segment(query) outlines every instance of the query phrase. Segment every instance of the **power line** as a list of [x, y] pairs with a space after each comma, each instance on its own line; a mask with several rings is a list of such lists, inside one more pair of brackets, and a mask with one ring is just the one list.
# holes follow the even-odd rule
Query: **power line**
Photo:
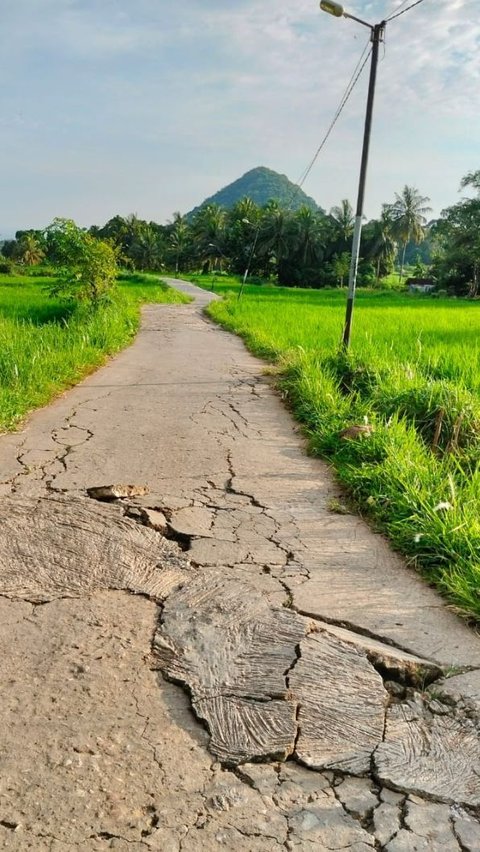
[[[291, 209], [296, 197], [300, 191], [318, 158], [341, 115], [360, 77], [371, 54], [371, 47], [366, 56], [365, 56], [370, 44], [370, 37], [365, 46], [349, 81], [332, 120], [318, 148], [309, 164], [301, 175], [296, 185], [291, 198], [287, 205], [287, 210]], [[237, 298], [241, 297], [248, 275], [255, 251], [261, 228], [260, 221], [257, 225], [253, 243], [241, 286]]]
[[297, 183], [298, 190], [300, 190], [304, 184], [334, 128], [342, 113], [356, 85], [371, 54], [371, 48], [368, 52], [365, 58], [364, 57], [370, 43], [370, 38], [365, 47], [354, 71], [328, 129], [315, 153], [313, 158], [299, 179]]
[[386, 19], [386, 22], [391, 21], [408, 12], [412, 9], [421, 4], [425, 0], [416, 0], [416, 2], [415, 2], [406, 8], [401, 10], [402, 11], [397, 11], [397, 12]]
[[[311, 161], [297, 182], [287, 209], [291, 208], [297, 194], [299, 193], [325, 145], [342, 113], [355, 87], [372, 52], [371, 47], [364, 59], [365, 54], [371, 42], [370, 37], [363, 51], [329, 127]], [[255, 251], [261, 227], [260, 221], [257, 226], [251, 251], [238, 296], [240, 298], [247, 279], [250, 267]], [[402, 8], [408, 0], [403, 0], [396, 12], [385, 19], [382, 23], [383, 27], [388, 22], [394, 20], [404, 14], [421, 4], [425, 0], [418, 0], [405, 8]], [[372, 26], [372, 33], [374, 29]]]
[[408, 0], [401, 0], [403, 1], [399, 3], [393, 11], [392, 9], [392, 15], [395, 14], [396, 14], [410, 1]]
[[[321, 143], [310, 164], [297, 182], [298, 188], [302, 187], [311, 170], [330, 135], [344, 108], [371, 54], [371, 48], [359, 70], [359, 67], [370, 43], [370, 38], [365, 47], [349, 82], [336, 113]], [[425, 1], [423, 0], [418, 0], [403, 10], [401, 7], [409, 0], [403, 0], [400, 7], [397, 7], [397, 11], [386, 19], [385, 23], [394, 19], [404, 14]]]

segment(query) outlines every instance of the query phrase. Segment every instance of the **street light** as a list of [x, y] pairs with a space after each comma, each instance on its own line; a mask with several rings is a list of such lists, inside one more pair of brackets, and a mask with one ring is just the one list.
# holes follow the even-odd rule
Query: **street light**
[[[260, 229], [257, 224], [257, 227], [254, 239], [250, 254], [247, 260], [247, 263], [237, 297], [237, 302], [241, 298], [249, 273], [251, 264], [253, 259], [257, 243]], [[241, 222], [248, 225], [252, 225], [253, 224], [248, 218], [244, 217]]]
[[[223, 252], [217, 244], [211, 242], [207, 244], [207, 248], [214, 248], [218, 254], [217, 255], [217, 259], [219, 255], [226, 260], [228, 259]], [[212, 292], [215, 292], [215, 283], [217, 271], [217, 262], [216, 262], [213, 270], [212, 279]]]
[[370, 141], [376, 79], [380, 44], [383, 39], [386, 25], [385, 20], [373, 25], [345, 11], [341, 4], [327, 0], [321, 0], [320, 9], [336, 17], [343, 17], [351, 19], [369, 28], [371, 33], [372, 53], [369, 83], [366, 112], [362, 153], [358, 192], [355, 222], [352, 244], [352, 251], [344, 330], [342, 338], [342, 346], [344, 350], [348, 349], [350, 342], [352, 320], [356, 286], [362, 226], [365, 189]]

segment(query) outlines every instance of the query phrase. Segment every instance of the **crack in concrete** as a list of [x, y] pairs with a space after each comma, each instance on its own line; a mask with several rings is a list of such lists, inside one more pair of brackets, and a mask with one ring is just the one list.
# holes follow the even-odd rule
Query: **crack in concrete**
[[[354, 636], [362, 636], [376, 641], [384, 645], [413, 656], [413, 651], [409, 648], [400, 644], [389, 638], [363, 627], [343, 619], [334, 619], [323, 614], [315, 613], [293, 606], [294, 611], [303, 616], [318, 621], [323, 621], [328, 624], [348, 630]], [[468, 670], [468, 667], [459, 667], [460, 674]], [[436, 662], [425, 657], [426, 660], [434, 665], [439, 667]]]
[[132, 840], [125, 837], [121, 835], [112, 833], [106, 831], [102, 831], [97, 833], [91, 834], [89, 835], [89, 839], [112, 840], [120, 840], [128, 844], [138, 844], [143, 845], [147, 848], [149, 848], [143, 840]]
[[[53, 458], [49, 458], [41, 463], [30, 465], [25, 458], [35, 450], [25, 448], [30, 437], [26, 434], [17, 452], [16, 461], [23, 468], [4, 484], [10, 484], [12, 493], [16, 494], [20, 478], [34, 476], [37, 472], [41, 473], [39, 481], [45, 484], [47, 492], [56, 493], [62, 493], [62, 489], [55, 489], [54, 484], [58, 474], [54, 474], [50, 480], [48, 469], [59, 463], [65, 472], [67, 469], [67, 460], [77, 447], [86, 445], [94, 436], [94, 432], [87, 427], [83, 427], [73, 423], [73, 421], [81, 409], [95, 401], [108, 398], [111, 392], [99, 397], [82, 401], [64, 418], [61, 429], [53, 429], [50, 434], [50, 438], [54, 445], [62, 447], [62, 452], [56, 454], [54, 449], [44, 451], [48, 456], [53, 454]], [[86, 433], [85, 439], [75, 444], [67, 444], [59, 439], [61, 430], [68, 431], [70, 428]]]
[[457, 830], [456, 825], [455, 819], [452, 814], [450, 817], [450, 825], [452, 833], [459, 846], [460, 852], [472, 852], [471, 848], [464, 845], [462, 842]]

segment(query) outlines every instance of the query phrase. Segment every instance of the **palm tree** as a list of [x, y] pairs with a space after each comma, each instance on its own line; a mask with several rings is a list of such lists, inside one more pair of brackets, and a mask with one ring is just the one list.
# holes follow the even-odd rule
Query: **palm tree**
[[20, 239], [18, 248], [19, 252], [19, 258], [26, 266], [32, 266], [41, 262], [45, 256], [45, 254], [39, 242], [33, 234], [24, 234]]
[[227, 213], [225, 243], [225, 252], [230, 258], [232, 271], [243, 275], [246, 270], [251, 271], [252, 265], [256, 266], [255, 257], [262, 211], [260, 207], [248, 197], [244, 197], [235, 203]]
[[391, 269], [397, 246], [392, 230], [393, 224], [390, 205], [383, 204], [382, 211], [380, 219], [371, 223], [373, 230], [371, 249], [370, 248], [369, 255], [376, 265], [376, 279], [378, 284], [380, 277], [382, 265]]
[[279, 283], [286, 283], [285, 268], [286, 261], [293, 255], [298, 248], [298, 230], [295, 226], [295, 221], [292, 213], [283, 208], [275, 201], [269, 201], [265, 207], [258, 243], [258, 254], [267, 257], [269, 261], [275, 265]]
[[210, 271], [211, 268], [217, 266], [219, 258], [223, 256], [223, 245], [226, 217], [226, 211], [217, 204], [211, 203], [200, 209], [193, 220], [192, 231], [195, 246], [197, 253], [203, 264], [205, 271]]
[[403, 244], [403, 248], [400, 275], [400, 282], [403, 277], [407, 244], [412, 240], [417, 244], [425, 237], [426, 215], [432, 209], [428, 206], [429, 198], [421, 196], [416, 188], [405, 185], [401, 195], [395, 192], [395, 201], [388, 206], [393, 226], [393, 231]]
[[233, 225], [237, 222], [242, 222], [246, 224], [255, 225], [259, 221], [261, 213], [260, 207], [251, 199], [247, 195], [234, 204], [228, 214], [228, 221], [229, 225]]
[[129, 256], [137, 268], [144, 270], [157, 270], [162, 267], [163, 257], [163, 248], [160, 236], [156, 233], [154, 228], [150, 225], [143, 223], [143, 227], [135, 226], [136, 233], [132, 240], [129, 250]]
[[298, 250], [300, 261], [303, 267], [310, 267], [315, 265], [319, 262], [323, 247], [322, 228], [319, 216], [308, 207], [304, 205], [295, 213], [295, 222], [297, 230], [297, 234], [296, 238], [298, 246]]
[[471, 186], [475, 189], [480, 192], [480, 170], [476, 170], [478, 171], [468, 173], [462, 178], [460, 186], [462, 188], [466, 187]]
[[170, 235], [170, 248], [173, 250], [175, 258], [175, 271], [178, 276], [179, 270], [185, 259], [190, 241], [190, 229], [186, 217], [181, 215], [178, 211], [173, 214], [173, 226]]
[[340, 204], [340, 206], [335, 206], [331, 208], [330, 215], [334, 220], [342, 238], [346, 243], [353, 233], [355, 219], [353, 209], [348, 199], [343, 199]]

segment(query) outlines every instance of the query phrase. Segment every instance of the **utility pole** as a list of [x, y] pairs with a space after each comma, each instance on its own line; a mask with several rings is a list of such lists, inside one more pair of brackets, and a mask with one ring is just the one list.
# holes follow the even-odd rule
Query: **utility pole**
[[383, 41], [386, 24], [386, 20], [374, 25], [372, 25], [346, 12], [340, 4], [326, 0], [321, 0], [320, 9], [334, 16], [349, 18], [369, 28], [371, 32], [372, 49], [370, 73], [364, 131], [361, 163], [354, 231], [353, 236], [345, 321], [342, 339], [342, 349], [347, 350], [350, 343], [352, 322], [355, 296], [364, 208], [364, 201], [372, 122], [375, 91], [380, 43]]

